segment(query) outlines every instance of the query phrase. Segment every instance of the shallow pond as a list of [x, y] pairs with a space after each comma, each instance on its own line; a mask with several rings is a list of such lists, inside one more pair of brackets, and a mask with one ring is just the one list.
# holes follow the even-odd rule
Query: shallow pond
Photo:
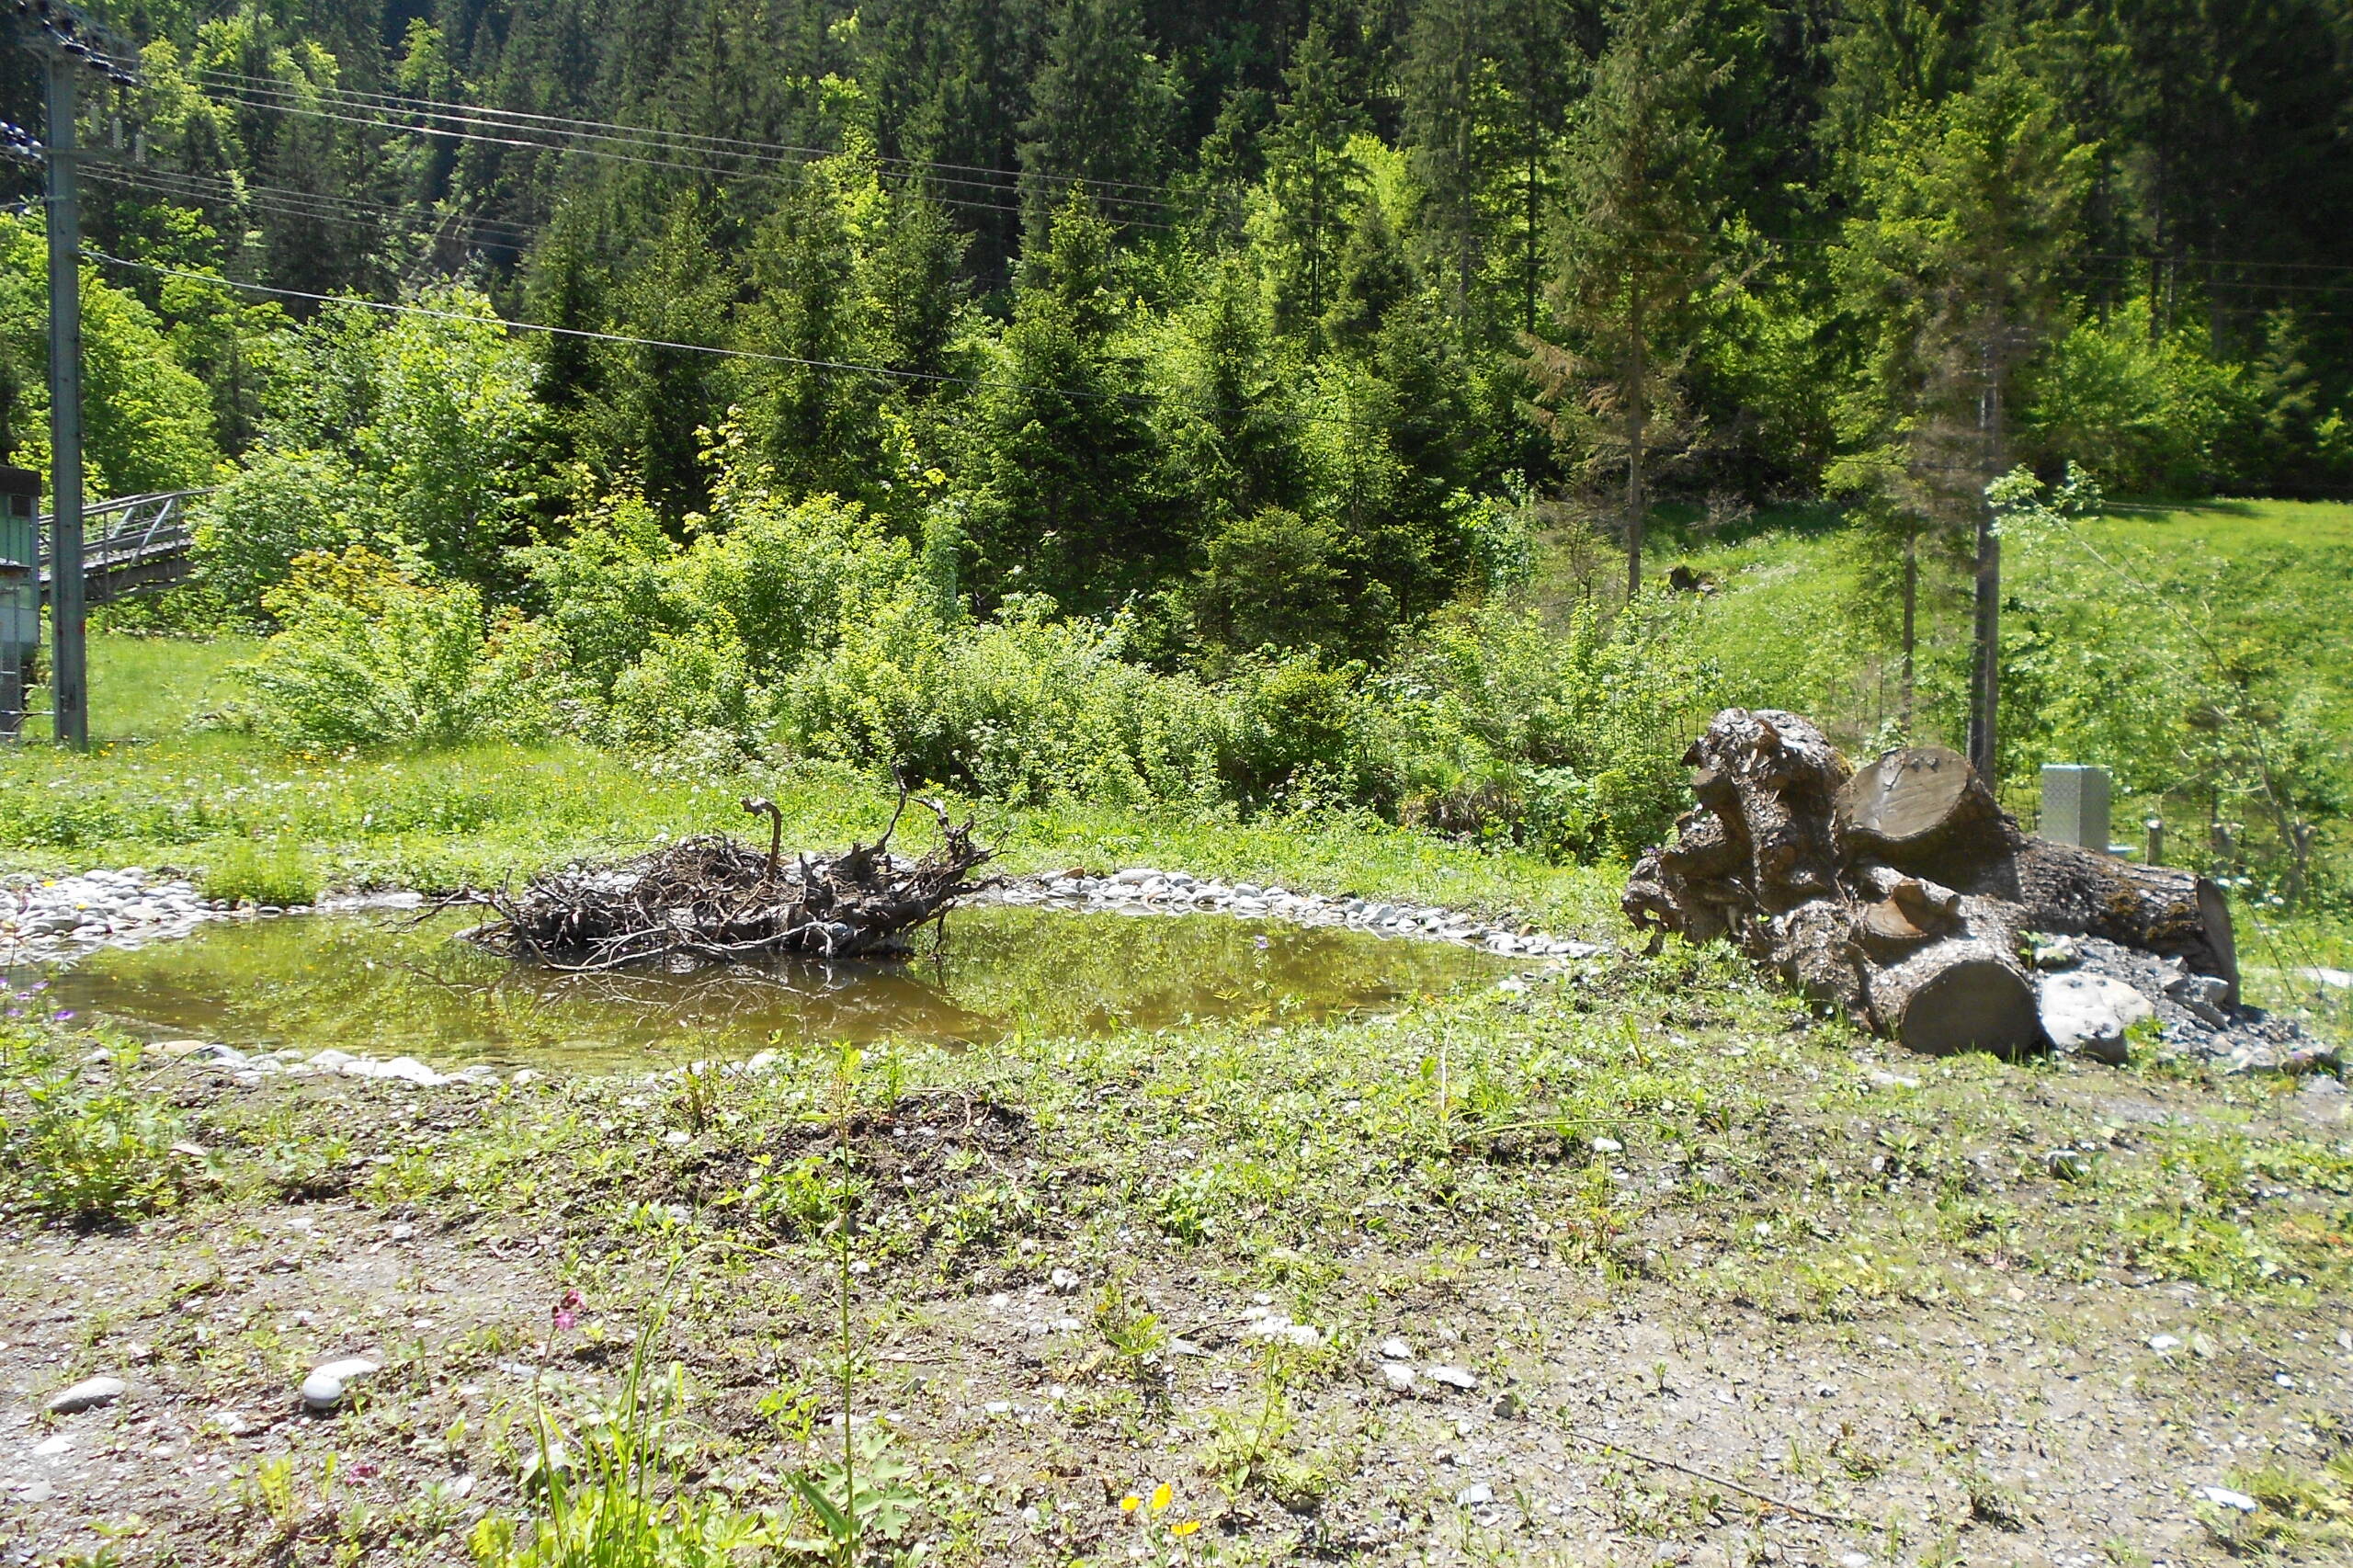
[[443, 1071], [476, 1062], [585, 1071], [748, 1055], [773, 1042], [899, 1039], [980, 1044], [1018, 1034], [1096, 1034], [1233, 1018], [1310, 1019], [1392, 1005], [1507, 973], [1515, 962], [1451, 944], [1213, 915], [1126, 915], [985, 905], [952, 915], [945, 946], [902, 962], [820, 965], [803, 961], [677, 975], [654, 972], [569, 976], [486, 954], [454, 937], [470, 920], [454, 911], [415, 926], [384, 913], [214, 923], [182, 939], [97, 953], [48, 976], [50, 1005], [113, 1022], [145, 1039], [203, 1038], [245, 1049], [337, 1049], [367, 1057], [415, 1056]]

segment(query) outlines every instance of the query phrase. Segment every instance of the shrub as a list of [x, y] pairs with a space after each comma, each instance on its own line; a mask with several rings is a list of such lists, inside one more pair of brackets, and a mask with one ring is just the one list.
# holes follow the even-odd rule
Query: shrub
[[1124, 625], [1050, 619], [1044, 601], [1015, 597], [1001, 619], [978, 624], [943, 621], [924, 585], [914, 583], [844, 631], [838, 646], [795, 673], [781, 690], [779, 716], [786, 744], [805, 755], [903, 770], [910, 778], [951, 784], [1006, 799], [1044, 799], [1070, 793], [1133, 802], [1212, 794], [1225, 718], [1217, 695], [1188, 677], [1157, 676], [1120, 658]]
[[460, 287], [430, 290], [419, 301], [441, 316], [404, 316], [388, 324], [356, 308], [331, 308], [287, 339], [289, 406], [278, 410], [256, 454], [196, 509], [197, 555], [215, 588], [243, 615], [256, 616], [300, 555], [362, 545], [414, 556], [436, 572], [480, 584], [489, 582], [535, 499], [529, 472], [539, 427], [531, 358], [492, 318], [488, 300]]
[[1681, 756], [1688, 738], [1724, 698], [1721, 676], [1689, 643], [1689, 608], [1648, 596], [1609, 620], [1587, 604], [1556, 630], [1524, 605], [1458, 606], [1437, 618], [1381, 686], [1388, 753], [1397, 758], [1403, 819], [1475, 836], [1506, 838], [1556, 858], [1608, 853], [1626, 858], [1664, 835], [1687, 796]]
[[767, 684], [838, 642], [844, 622], [862, 619], [872, 606], [901, 592], [919, 574], [914, 550], [859, 506], [824, 494], [789, 506], [768, 487], [769, 474], [742, 456], [740, 434], [731, 428], [723, 438], [711, 509], [685, 550], [667, 538], [646, 502], [631, 494], [609, 498], [578, 523], [564, 542], [514, 551], [576, 673], [600, 695], [611, 693], [623, 670], [649, 651], [662, 632], [680, 633], [723, 621], [753, 676]]
[[1242, 653], [1263, 647], [1336, 649], [1350, 641], [1350, 628], [1370, 614], [1367, 608], [1353, 601], [1343, 560], [1344, 541], [1331, 521], [1270, 507], [1224, 523], [1208, 538], [1208, 562], [1188, 595], [1197, 633], [1207, 644]]
[[1278, 801], [1363, 799], [1384, 794], [1382, 770], [1373, 760], [1375, 712], [1360, 689], [1364, 668], [1358, 664], [1330, 669], [1311, 655], [1297, 655], [1241, 672], [1233, 736], [1227, 756], [1228, 782], [1245, 803], [1258, 804]]
[[296, 559], [307, 553], [341, 551], [379, 540], [387, 530], [381, 495], [347, 459], [327, 450], [290, 450], [261, 453], [192, 507], [194, 551], [205, 582], [233, 609], [250, 618], [261, 615], [266, 594], [287, 581]]
[[264, 605], [283, 628], [241, 674], [262, 700], [258, 727], [287, 744], [351, 747], [397, 742], [442, 746], [490, 734], [531, 739], [554, 729], [560, 662], [547, 630], [507, 609], [486, 622], [480, 591], [466, 584], [430, 585], [381, 555], [356, 546], [340, 555], [311, 554], [298, 558], [290, 581], [267, 594]]
[[651, 751], [671, 751], [693, 734], [717, 733], [732, 737], [748, 749], [758, 742], [766, 698], [752, 682], [745, 648], [722, 620], [683, 634], [655, 631], [651, 647], [616, 677], [607, 715], [608, 734], [618, 744]]

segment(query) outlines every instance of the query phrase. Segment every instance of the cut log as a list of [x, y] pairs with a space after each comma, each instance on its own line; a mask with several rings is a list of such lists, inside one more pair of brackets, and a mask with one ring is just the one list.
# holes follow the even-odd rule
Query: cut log
[[1779, 710], [1731, 709], [1720, 713], [1686, 756], [1700, 769], [1694, 784], [1702, 804], [1719, 817], [1731, 846], [1745, 846], [1749, 893], [1767, 914], [1780, 913], [1834, 891], [1837, 859], [1828, 823], [1830, 802], [1847, 776], [1847, 765], [1815, 725], [1797, 715]]
[[2011, 1056], [2040, 1048], [2042, 1039], [2034, 988], [2004, 938], [1964, 936], [1938, 940], [1870, 974], [1869, 1009], [1879, 1029], [1913, 1050], [1938, 1056], [1976, 1048]]
[[2224, 1001], [2236, 1006], [2240, 981], [2232, 919], [2225, 896], [2213, 882], [2187, 870], [2127, 862], [2086, 848], [2038, 838], [2025, 838], [2006, 869], [2011, 885], [2003, 892], [2022, 906], [2022, 928], [2100, 937], [2179, 960], [2191, 971], [2224, 980], [2229, 989]]
[[1892, 751], [1853, 775], [1839, 791], [1835, 803], [1835, 821], [1844, 854], [1878, 859], [1905, 870], [1933, 869], [1956, 855], [1981, 854], [1996, 849], [2002, 813], [1995, 798], [1964, 757], [1943, 746], [1917, 746]]

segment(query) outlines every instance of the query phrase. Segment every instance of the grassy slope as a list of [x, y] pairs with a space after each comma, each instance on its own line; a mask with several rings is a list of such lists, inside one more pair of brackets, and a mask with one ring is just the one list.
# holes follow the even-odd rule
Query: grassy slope
[[[2042, 563], [2084, 571], [2119, 595], [2185, 603], [2211, 615], [2217, 637], [2255, 645], [2287, 672], [2287, 684], [2313, 693], [2350, 749], [2353, 745], [2353, 505], [2221, 499], [2191, 506], [2115, 506], [2109, 516], [2080, 525], [2081, 542], [2060, 538], [2048, 554], [2013, 549], [2005, 562], [2011, 584], [2030, 583]], [[1864, 592], [1854, 541], [1802, 509], [1783, 517], [1763, 516], [1744, 537], [1721, 543], [1679, 539], [1671, 528], [1652, 557], [1654, 572], [1687, 561], [1721, 585], [1699, 622], [1699, 636], [1730, 676], [1734, 700], [1791, 709], [1822, 719], [1842, 743], [1860, 746], [1898, 710], [1892, 613]], [[1970, 609], [1960, 581], [1949, 578], [1946, 591], [1923, 595], [1919, 684], [1929, 737], [1960, 744]], [[2291, 921], [2273, 934], [2291, 950], [2284, 962], [2353, 967], [2353, 926], [2341, 921]], [[2146, 617], [2153, 637], [2184, 637], [2181, 622], [2155, 608]], [[2034, 782], [2012, 779], [2006, 803], [2030, 814]], [[2113, 815], [2120, 824], [2138, 820], [2143, 803], [2120, 798]], [[2266, 962], [2260, 930], [2248, 960]]]

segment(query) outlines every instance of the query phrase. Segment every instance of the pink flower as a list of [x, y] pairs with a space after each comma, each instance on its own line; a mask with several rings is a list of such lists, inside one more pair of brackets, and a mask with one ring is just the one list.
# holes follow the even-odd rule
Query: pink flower
[[579, 1312], [585, 1305], [585, 1300], [579, 1289], [573, 1288], [567, 1290], [551, 1312], [554, 1329], [558, 1332], [569, 1332], [576, 1326]]

